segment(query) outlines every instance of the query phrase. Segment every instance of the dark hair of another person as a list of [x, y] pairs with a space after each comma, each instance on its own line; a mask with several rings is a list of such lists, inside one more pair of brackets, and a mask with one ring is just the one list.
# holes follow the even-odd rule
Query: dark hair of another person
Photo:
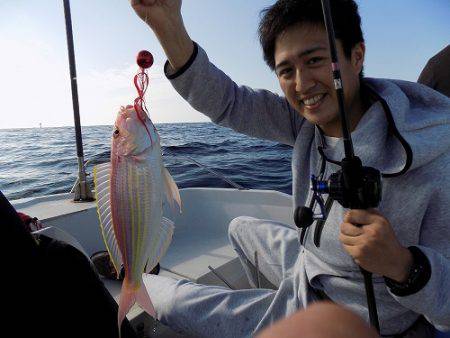
[[[275, 45], [277, 37], [289, 28], [298, 24], [315, 24], [324, 26], [323, 12], [320, 0], [279, 0], [273, 5], [264, 9], [261, 13], [262, 18], [259, 27], [259, 37], [262, 47], [265, 61], [273, 71], [275, 68]], [[358, 10], [357, 4], [352, 0], [330, 0], [333, 24], [335, 31], [336, 38], [340, 40], [342, 45], [345, 56], [349, 59], [351, 58], [351, 50], [358, 42], [364, 42], [364, 39], [361, 27], [361, 19]]]

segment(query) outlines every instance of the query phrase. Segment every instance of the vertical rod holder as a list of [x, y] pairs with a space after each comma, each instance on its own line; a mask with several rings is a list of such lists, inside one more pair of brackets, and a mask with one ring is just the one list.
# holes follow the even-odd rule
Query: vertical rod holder
[[71, 88], [73, 108], [75, 128], [75, 132], [78, 167], [78, 177], [74, 187], [75, 196], [73, 201], [80, 202], [88, 202], [94, 200], [92, 193], [86, 178], [86, 174], [84, 164], [84, 159], [81, 127], [79, 109], [77, 81], [75, 61], [74, 44], [73, 39], [72, 24], [70, 6], [70, 0], [63, 0], [64, 7], [65, 21], [67, 41], [69, 62], [70, 70]]

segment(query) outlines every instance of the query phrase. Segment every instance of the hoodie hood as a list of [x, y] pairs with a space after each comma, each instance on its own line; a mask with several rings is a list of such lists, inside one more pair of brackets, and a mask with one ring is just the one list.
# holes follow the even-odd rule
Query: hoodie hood
[[[444, 154], [450, 151], [450, 99], [428, 87], [419, 84], [406, 81], [366, 78], [363, 83], [376, 98], [376, 102], [368, 109], [359, 122], [357, 127], [352, 133], [352, 137], [355, 153], [362, 161], [365, 166], [371, 166], [380, 170], [384, 176], [395, 176], [423, 166]], [[341, 160], [344, 156], [343, 143], [341, 138], [336, 148], [330, 154], [325, 147], [325, 154], [335, 160]], [[321, 134], [316, 130], [316, 144], [321, 144]]]

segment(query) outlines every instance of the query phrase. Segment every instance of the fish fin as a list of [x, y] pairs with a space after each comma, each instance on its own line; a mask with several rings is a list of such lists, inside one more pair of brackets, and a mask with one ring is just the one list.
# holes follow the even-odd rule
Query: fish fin
[[122, 258], [117, 241], [115, 236], [110, 203], [110, 187], [111, 163], [106, 163], [95, 166], [93, 171], [94, 173], [95, 195], [97, 206], [97, 211], [103, 239], [110, 256], [113, 264], [117, 272], [117, 276], [120, 276], [121, 267], [123, 263]]
[[118, 323], [119, 337], [121, 337], [121, 329], [122, 323], [126, 316], [126, 314], [130, 311], [131, 307], [135, 304], [136, 300], [137, 293], [137, 289], [130, 284], [126, 278], [122, 284], [119, 303], [118, 314]]
[[145, 285], [141, 279], [139, 288], [134, 287], [126, 278], [122, 284], [119, 303], [118, 314], [118, 321], [119, 337], [121, 337], [121, 328], [123, 321], [130, 310], [136, 302], [151, 316], [156, 319], [156, 312]]
[[144, 283], [142, 282], [141, 281], [141, 285], [136, 294], [136, 301], [148, 314], [154, 318], [156, 318], [156, 313], [155, 309]]
[[167, 218], [163, 217], [161, 223], [161, 234], [159, 240], [156, 244], [156, 253], [149, 258], [147, 262], [146, 268], [146, 272], [149, 273], [157, 264], [162, 258], [166, 252], [172, 240], [173, 235], [174, 231], [174, 222]]
[[166, 197], [172, 208], [174, 208], [174, 200], [177, 204], [181, 213], [181, 199], [179, 191], [177, 185], [168, 171], [163, 165], [161, 169], [163, 175]]

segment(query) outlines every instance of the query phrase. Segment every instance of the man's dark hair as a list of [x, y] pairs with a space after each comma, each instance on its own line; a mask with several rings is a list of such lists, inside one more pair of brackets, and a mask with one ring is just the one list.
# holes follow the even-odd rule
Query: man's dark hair
[[[275, 4], [263, 10], [261, 13], [262, 18], [259, 27], [259, 36], [263, 51], [265, 61], [272, 70], [276, 69], [274, 57], [275, 51], [275, 44], [277, 37], [289, 28], [295, 25], [304, 23], [311, 24], [316, 24], [324, 26], [323, 12], [320, 0], [278, 0]], [[358, 43], [364, 41], [361, 25], [361, 19], [358, 12], [358, 7], [354, 0], [330, 0], [333, 24], [335, 31], [336, 38], [340, 40], [342, 44], [344, 53], [347, 58], [351, 58], [351, 49]]]

